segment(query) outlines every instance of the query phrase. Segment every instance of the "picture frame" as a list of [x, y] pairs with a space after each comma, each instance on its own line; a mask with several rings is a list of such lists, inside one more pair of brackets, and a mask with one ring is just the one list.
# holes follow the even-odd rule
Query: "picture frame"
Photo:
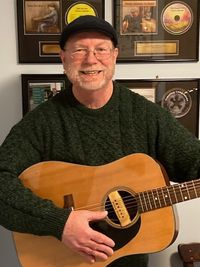
[[174, 117], [186, 128], [197, 137], [199, 137], [199, 98], [200, 84], [200, 80], [196, 78], [192, 79], [146, 79], [128, 80], [118, 79], [115, 81], [124, 85], [131, 90], [146, 97], [149, 100], [161, 106], [171, 112]]
[[165, 0], [161, 1], [157, 0], [152, 0], [148, 1], [144, 0], [114, 0], [114, 26], [119, 37], [119, 55], [117, 61], [120, 62], [152, 62], [156, 61], [161, 62], [178, 62], [199, 61], [199, 7], [200, 5], [199, 0], [185, 0], [177, 1]]
[[60, 52], [59, 41], [61, 33], [66, 25], [81, 15], [92, 15], [104, 18], [105, 8], [104, 0], [85, 0], [83, 1], [75, 0], [17, 0], [17, 18], [18, 40], [18, 63], [61, 63], [59, 54]]
[[22, 92], [22, 106], [23, 116], [30, 111], [42, 103], [46, 101], [62, 90], [64, 90], [70, 83], [66, 75], [64, 74], [21, 74]]

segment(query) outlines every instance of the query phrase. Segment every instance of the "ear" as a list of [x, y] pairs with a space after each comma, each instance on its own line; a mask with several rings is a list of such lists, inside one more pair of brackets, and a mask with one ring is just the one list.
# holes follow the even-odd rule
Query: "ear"
[[117, 58], [119, 53], [119, 49], [117, 48], [115, 48], [114, 51], [115, 58]]
[[63, 64], [65, 63], [65, 51], [61, 49], [60, 52], [60, 57]]

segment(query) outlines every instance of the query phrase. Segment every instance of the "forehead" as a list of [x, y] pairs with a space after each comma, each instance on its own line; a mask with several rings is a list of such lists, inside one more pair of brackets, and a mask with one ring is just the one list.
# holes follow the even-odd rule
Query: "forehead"
[[71, 36], [69, 38], [66, 43], [66, 45], [69, 45], [77, 43], [87, 43], [91, 42], [102, 43], [104, 42], [113, 44], [110, 38], [106, 35], [102, 33], [92, 31], [90, 32], [82, 32], [74, 34]]

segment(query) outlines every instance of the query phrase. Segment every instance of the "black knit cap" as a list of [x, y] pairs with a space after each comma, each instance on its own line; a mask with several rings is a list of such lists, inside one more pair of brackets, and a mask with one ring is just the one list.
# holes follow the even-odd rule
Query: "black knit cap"
[[60, 42], [60, 46], [63, 51], [66, 42], [69, 38], [70, 36], [75, 34], [79, 32], [86, 32], [91, 31], [100, 32], [108, 36], [112, 41], [115, 47], [117, 46], [118, 42], [117, 34], [115, 30], [111, 25], [111, 24], [104, 20], [104, 19], [90, 15], [84, 15], [86, 16], [81, 16], [74, 20], [65, 27], [61, 35]]

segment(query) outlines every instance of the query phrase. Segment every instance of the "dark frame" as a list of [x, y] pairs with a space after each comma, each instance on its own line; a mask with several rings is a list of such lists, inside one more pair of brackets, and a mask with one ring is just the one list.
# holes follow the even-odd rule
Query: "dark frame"
[[70, 83], [65, 74], [21, 74], [22, 90], [22, 100], [23, 116], [28, 112], [32, 110], [37, 106], [43, 102], [44, 102], [60, 91], [66, 88]]
[[[104, 18], [105, 6], [104, 0], [64, 0], [17, 0], [17, 15], [18, 37], [18, 59], [19, 63], [61, 63], [59, 54], [60, 50], [59, 43], [60, 35], [65, 26], [74, 19], [83, 14], [87, 15], [88, 14]], [[53, 18], [49, 19], [43, 17], [50, 13]]]
[[[183, 0], [179, 1], [163, 0], [164, 1], [156, 0], [147, 1], [143, 0], [114, 0], [114, 25], [119, 37], [119, 51], [118, 62], [152, 62], [156, 61], [161, 62], [178, 62], [199, 61], [199, 9], [200, 5], [199, 0]], [[137, 21], [130, 16], [130, 13], [137, 14], [138, 11], [140, 19]], [[128, 25], [133, 25], [133, 20], [135, 27], [131, 27]]]
[[[171, 112], [174, 116], [185, 127], [197, 137], [199, 137], [199, 100], [200, 80], [196, 78], [192, 79], [147, 79], [125, 80], [119, 79], [115, 80], [136, 92], [140, 89], [139, 93], [141, 94], [141, 90], [144, 90], [146, 98], [153, 99], [153, 95], [151, 95], [154, 90], [154, 102], [165, 108]], [[151, 89], [150, 93], [147, 96], [146, 92]]]

